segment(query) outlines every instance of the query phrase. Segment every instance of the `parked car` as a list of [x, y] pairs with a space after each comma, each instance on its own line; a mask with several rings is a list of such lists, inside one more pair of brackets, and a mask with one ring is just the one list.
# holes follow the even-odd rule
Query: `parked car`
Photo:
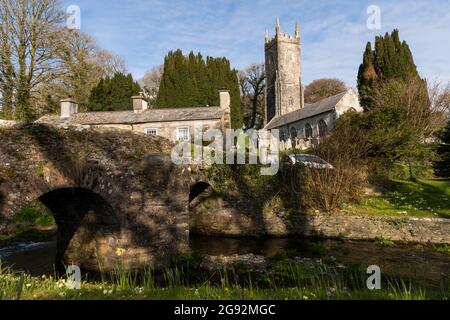
[[309, 168], [318, 169], [327, 169], [331, 170], [335, 168], [330, 164], [324, 160], [319, 157], [313, 155], [305, 154], [290, 154], [292, 155], [288, 155], [286, 159], [286, 163], [288, 166], [303, 165]]

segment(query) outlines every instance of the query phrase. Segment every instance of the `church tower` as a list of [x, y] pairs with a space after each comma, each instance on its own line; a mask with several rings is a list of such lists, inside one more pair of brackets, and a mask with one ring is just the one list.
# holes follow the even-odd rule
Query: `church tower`
[[282, 34], [279, 19], [277, 19], [275, 36], [271, 39], [268, 32], [266, 32], [265, 43], [265, 59], [266, 81], [266, 113], [265, 118], [266, 124], [275, 117], [286, 114], [304, 107], [303, 88], [301, 78], [301, 45], [299, 23], [296, 24], [295, 35]]

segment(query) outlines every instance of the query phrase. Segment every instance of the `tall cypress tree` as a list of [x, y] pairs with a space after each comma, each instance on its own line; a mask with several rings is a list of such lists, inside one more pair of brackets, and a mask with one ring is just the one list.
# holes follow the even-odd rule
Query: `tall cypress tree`
[[235, 128], [241, 128], [243, 121], [243, 113], [240, 101], [240, 94], [237, 74], [237, 70], [231, 68], [230, 63], [226, 58], [217, 58], [207, 57], [206, 61], [199, 52], [196, 56], [192, 51], [188, 56], [184, 56], [181, 50], [169, 52], [165, 58], [164, 69], [156, 102], [157, 106], [163, 108], [171, 108], [194, 107], [215, 106], [219, 105], [219, 98], [218, 91], [221, 89], [229, 89], [231, 97], [231, 125]]
[[121, 73], [117, 73], [111, 78], [107, 77], [100, 80], [97, 86], [91, 91], [88, 108], [89, 111], [113, 111], [132, 110], [133, 108], [131, 97], [138, 94], [141, 89], [139, 85], [133, 78], [131, 74], [125, 75]]
[[358, 89], [360, 96], [362, 106], [367, 110], [373, 109], [374, 104], [372, 100], [374, 96], [374, 92], [379, 84], [387, 82], [394, 79], [407, 81], [413, 78], [420, 78], [410, 49], [406, 41], [400, 42], [399, 32], [396, 28], [391, 34], [386, 33], [384, 36], [377, 36], [375, 39], [375, 47], [373, 51], [370, 41], [367, 45], [363, 57], [363, 62], [360, 66], [358, 74]]

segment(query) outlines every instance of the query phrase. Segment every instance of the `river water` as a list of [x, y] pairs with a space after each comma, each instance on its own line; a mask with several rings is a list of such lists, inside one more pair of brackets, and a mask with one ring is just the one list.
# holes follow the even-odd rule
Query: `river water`
[[[367, 267], [371, 265], [379, 265], [383, 273], [393, 277], [410, 278], [417, 280], [425, 286], [440, 287], [443, 283], [450, 284], [450, 256], [442, 253], [437, 253], [433, 248], [425, 246], [420, 247], [398, 244], [394, 247], [379, 247], [372, 242], [362, 241], [354, 241], [287, 239], [245, 239], [217, 238], [193, 236], [190, 245], [193, 250], [205, 255], [224, 256], [252, 254], [268, 257], [284, 251], [302, 257], [326, 259], [334, 259], [346, 265], [361, 265]], [[3, 263], [10, 266], [15, 270], [26, 271], [33, 275], [54, 274], [54, 262], [56, 251], [56, 243], [52, 242], [32, 243], [11, 243], [4, 245], [0, 245], [0, 258]]]

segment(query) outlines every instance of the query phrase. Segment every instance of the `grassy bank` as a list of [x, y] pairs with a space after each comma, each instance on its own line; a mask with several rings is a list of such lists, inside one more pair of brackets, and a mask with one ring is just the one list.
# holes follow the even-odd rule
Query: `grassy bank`
[[400, 216], [433, 217], [450, 218], [450, 180], [422, 180], [414, 181], [392, 180], [388, 189], [382, 191], [378, 194], [365, 197], [360, 204], [353, 204], [344, 208], [345, 212], [352, 214], [387, 215]]
[[279, 260], [275, 256], [269, 273], [250, 270], [244, 263], [237, 263], [230, 267], [212, 269], [207, 272], [183, 267], [167, 270], [159, 275], [149, 270], [139, 274], [123, 271], [120, 267], [116, 272], [104, 277], [109, 279], [95, 282], [83, 280], [80, 291], [68, 289], [65, 279], [45, 276], [33, 277], [16, 273], [7, 268], [0, 268], [0, 299], [14, 299], [37, 300], [41, 299], [60, 300], [111, 300], [116, 299], [135, 300], [155, 300], [176, 299], [199, 300], [233, 300], [237, 299], [254, 300], [262, 299], [277, 300], [329, 300], [352, 299], [386, 299], [393, 300], [416, 299], [420, 300], [433, 299], [448, 299], [448, 292], [442, 290], [428, 291], [415, 285], [413, 281], [409, 280], [383, 278], [382, 290], [369, 291], [366, 286], [367, 275], [363, 269], [355, 267], [349, 268], [336, 264], [310, 260], [301, 262], [290, 260]]
[[31, 241], [42, 242], [54, 239], [57, 228], [55, 220], [51, 211], [40, 202], [38, 201], [33, 201], [26, 207], [21, 210], [14, 216], [10, 226], [9, 227], [9, 232], [0, 235], [0, 241], [11, 242]]

